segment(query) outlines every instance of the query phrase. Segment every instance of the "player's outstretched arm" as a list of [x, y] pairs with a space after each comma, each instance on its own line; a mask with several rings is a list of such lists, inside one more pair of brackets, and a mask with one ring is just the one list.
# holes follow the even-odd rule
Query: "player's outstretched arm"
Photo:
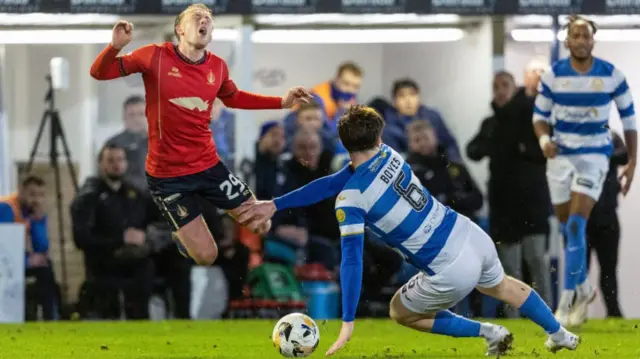
[[290, 108], [297, 104], [309, 102], [312, 97], [307, 90], [301, 87], [297, 87], [290, 89], [284, 97], [274, 96], [267, 96], [240, 90], [229, 76], [229, 71], [226, 63], [222, 61], [223, 69], [223, 77], [217, 97], [229, 108], [254, 110], [283, 109]]
[[344, 187], [351, 177], [353, 170], [349, 164], [337, 172], [331, 175], [320, 178], [300, 188], [275, 199], [274, 202], [277, 210], [309, 206], [329, 198], [336, 196]]
[[237, 221], [251, 230], [257, 228], [271, 218], [276, 211], [290, 208], [305, 207], [319, 202], [337, 195], [343, 189], [353, 172], [349, 164], [339, 171], [331, 175], [320, 178], [298, 189], [288, 193], [271, 201], [259, 201], [251, 204], [247, 204], [240, 207], [237, 212]]
[[336, 209], [336, 214], [337, 218], [340, 223], [340, 228], [342, 240], [341, 245], [341, 250], [342, 254], [340, 272], [340, 280], [342, 296], [343, 324], [338, 338], [326, 353], [327, 356], [334, 354], [346, 344], [350, 339], [353, 332], [355, 316], [359, 300], [362, 285], [363, 265], [364, 229], [364, 221], [362, 210], [350, 207]]
[[154, 46], [151, 45], [143, 47], [132, 52], [131, 54], [123, 56], [118, 56], [119, 52], [131, 41], [133, 34], [133, 24], [124, 20], [118, 22], [113, 29], [112, 42], [104, 49], [100, 53], [92, 65], [90, 71], [91, 76], [95, 79], [100, 80], [109, 80], [129, 75], [133, 73], [144, 72], [147, 68], [153, 54]]

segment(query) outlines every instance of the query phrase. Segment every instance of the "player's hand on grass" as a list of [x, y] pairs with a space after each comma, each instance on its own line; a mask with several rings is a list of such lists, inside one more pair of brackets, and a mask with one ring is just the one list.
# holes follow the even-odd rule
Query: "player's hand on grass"
[[312, 98], [311, 94], [303, 87], [294, 87], [288, 91], [282, 99], [282, 108], [286, 109], [291, 108], [297, 105], [310, 102]]
[[634, 175], [636, 166], [636, 161], [632, 160], [626, 165], [624, 167], [619, 177], [619, 180], [622, 186], [621, 193], [626, 196], [626, 195], [630, 189], [631, 184], [633, 180]]
[[132, 40], [133, 32], [134, 27], [132, 23], [122, 20], [117, 22], [113, 29], [111, 45], [117, 49], [121, 49], [125, 47]]
[[354, 321], [350, 322], [343, 322], [341, 330], [338, 338], [326, 353], [326, 357], [334, 354], [344, 346], [350, 339], [352, 335], [354, 326]]
[[238, 209], [237, 220], [240, 224], [245, 226], [254, 232], [271, 218], [276, 211], [275, 205], [273, 201], [256, 201], [256, 202], [244, 204]]

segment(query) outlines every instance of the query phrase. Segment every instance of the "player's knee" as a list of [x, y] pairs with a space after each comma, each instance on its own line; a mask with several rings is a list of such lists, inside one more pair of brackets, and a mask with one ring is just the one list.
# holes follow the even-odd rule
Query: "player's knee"
[[390, 305], [389, 312], [389, 316], [392, 320], [401, 325], [408, 325], [410, 316], [410, 312], [404, 307], [397, 293], [392, 299]]
[[405, 326], [406, 326], [410, 323], [409, 318], [410, 317], [396, 310], [392, 307], [390, 309], [389, 315], [392, 320], [398, 324]]
[[389, 317], [394, 321], [398, 322], [398, 321], [401, 317], [397, 311], [394, 308], [392, 304], [389, 309]]

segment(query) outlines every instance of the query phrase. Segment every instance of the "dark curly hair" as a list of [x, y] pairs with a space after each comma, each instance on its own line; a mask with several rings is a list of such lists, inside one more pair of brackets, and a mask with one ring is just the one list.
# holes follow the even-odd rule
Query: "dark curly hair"
[[351, 107], [338, 121], [338, 133], [341, 141], [348, 152], [356, 152], [369, 150], [376, 147], [381, 136], [385, 124], [380, 114], [370, 107], [359, 105]]
[[596, 25], [593, 21], [579, 15], [571, 15], [568, 17], [568, 21], [567, 23], [564, 27], [567, 31], [568, 32], [571, 30], [572, 26], [576, 24], [578, 22], [583, 22], [590, 26], [592, 30], [594, 36], [598, 29]]

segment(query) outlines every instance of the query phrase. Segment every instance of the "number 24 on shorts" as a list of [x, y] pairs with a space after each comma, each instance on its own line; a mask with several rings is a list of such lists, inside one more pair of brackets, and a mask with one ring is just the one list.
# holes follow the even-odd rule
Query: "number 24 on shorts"
[[221, 190], [225, 193], [229, 200], [234, 199], [239, 196], [242, 191], [246, 188], [244, 183], [237, 178], [233, 174], [229, 173], [229, 179], [222, 182], [219, 186], [220, 190]]

